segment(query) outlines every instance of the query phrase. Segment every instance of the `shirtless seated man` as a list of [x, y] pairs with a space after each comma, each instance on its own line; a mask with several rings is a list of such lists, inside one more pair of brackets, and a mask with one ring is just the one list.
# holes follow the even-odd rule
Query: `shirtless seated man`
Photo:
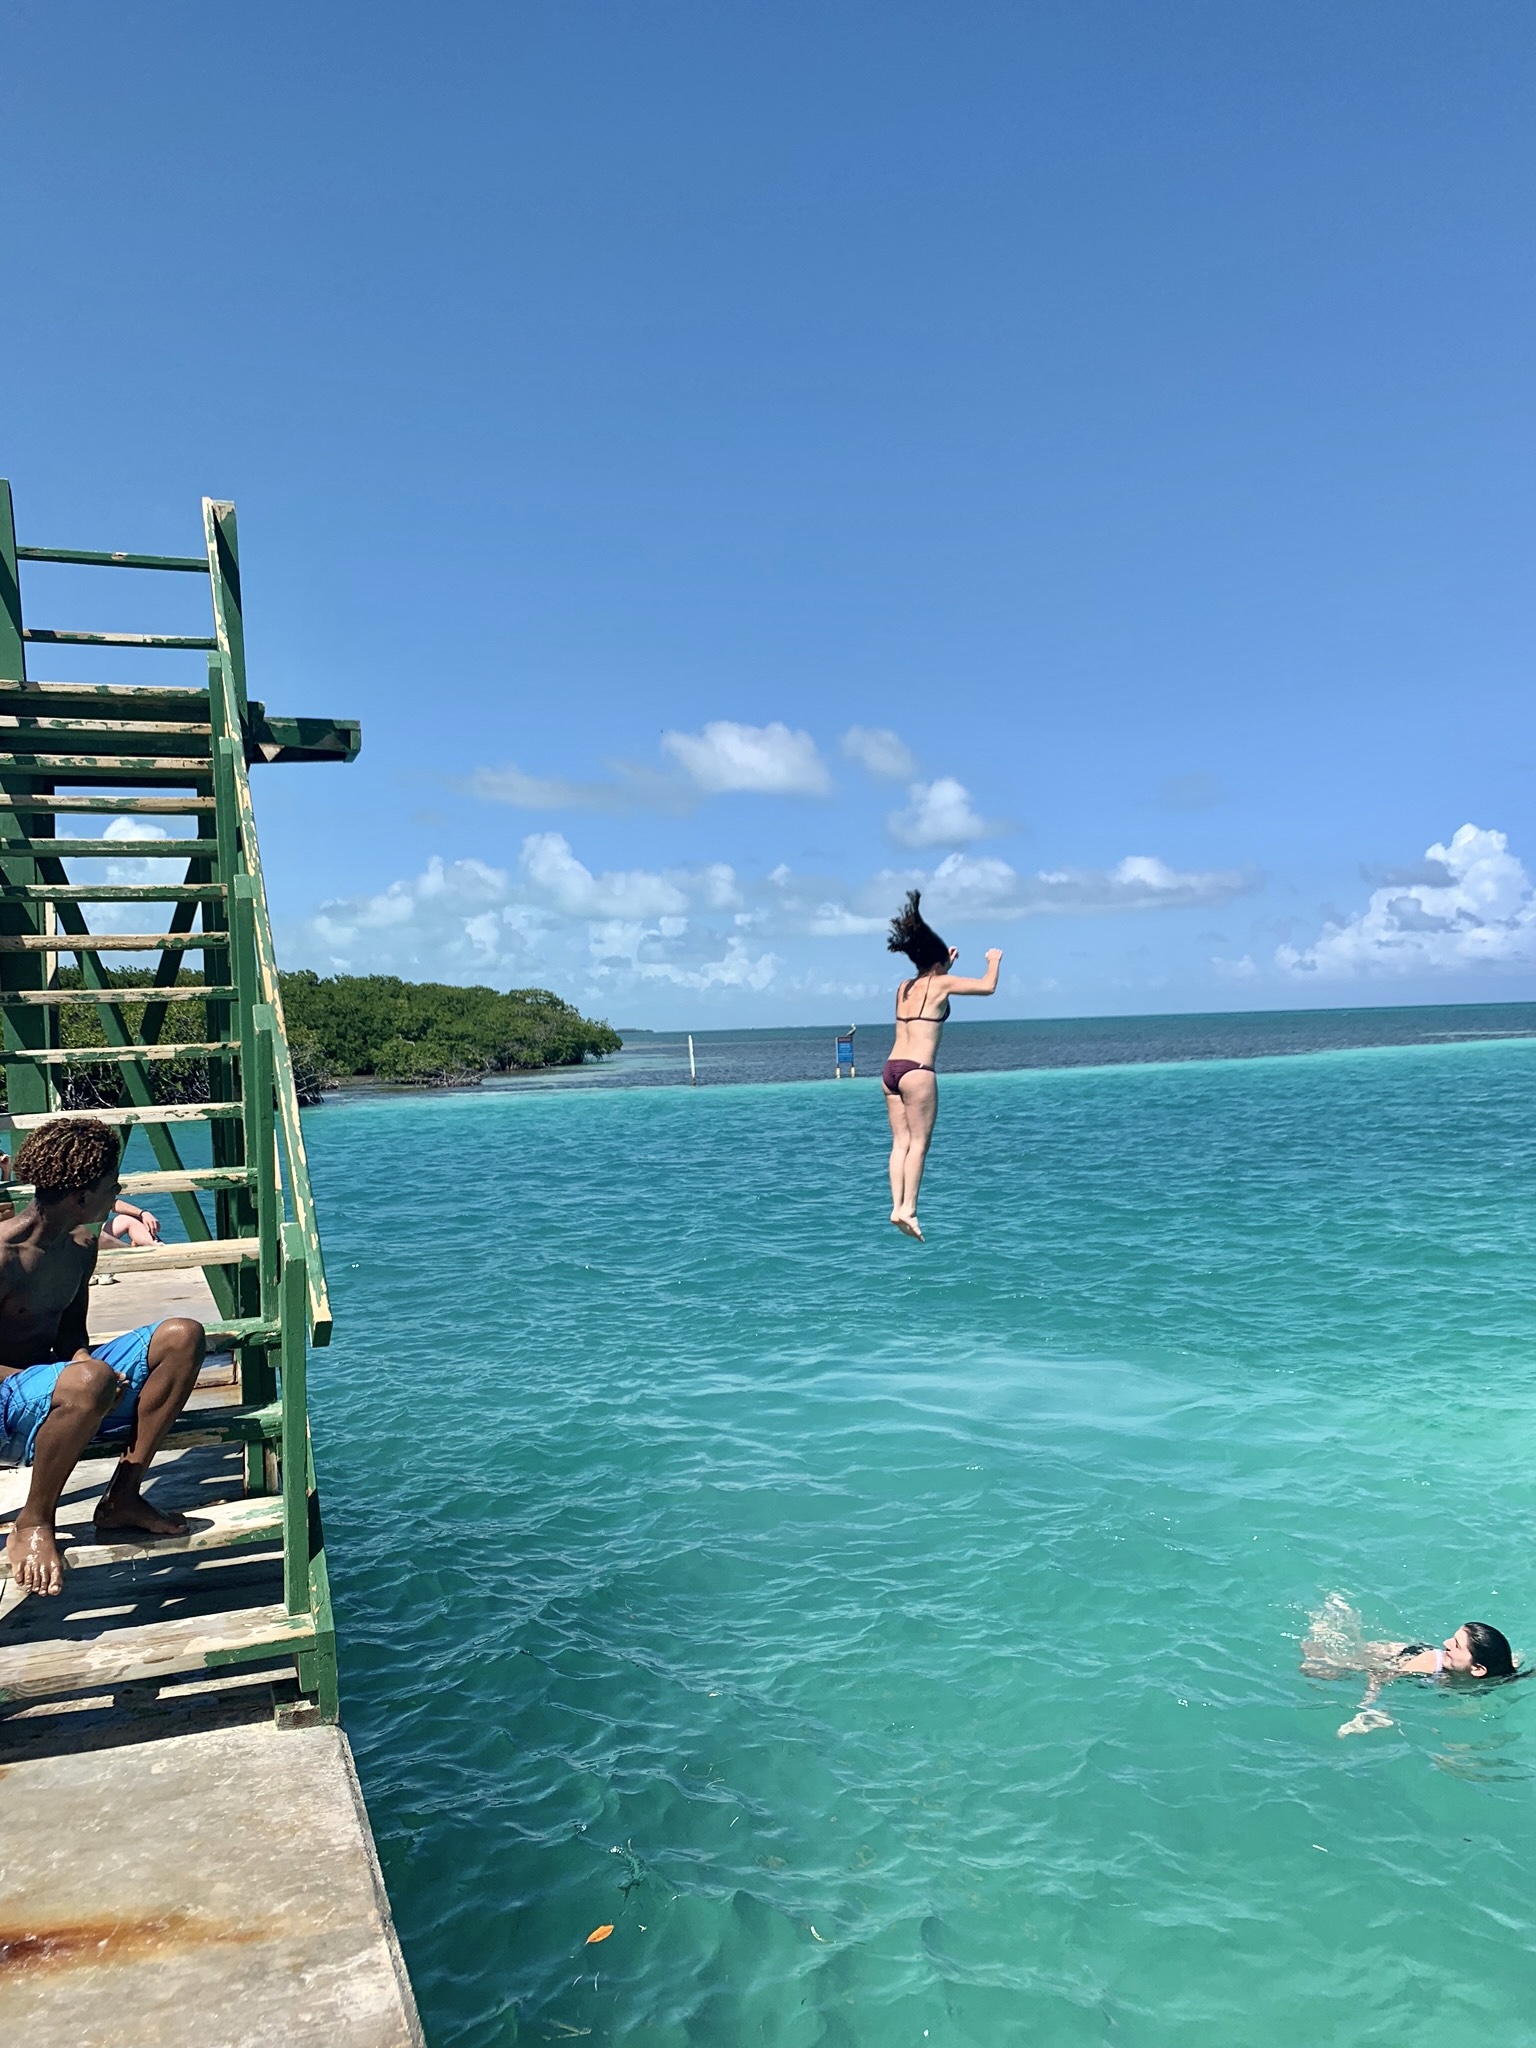
[[150, 1462], [193, 1388], [206, 1350], [203, 1325], [179, 1316], [146, 1325], [93, 1348], [86, 1337], [89, 1284], [97, 1259], [97, 1232], [118, 1198], [119, 1141], [109, 1126], [93, 1119], [58, 1119], [33, 1131], [16, 1158], [16, 1178], [36, 1189], [32, 1204], [0, 1225], [0, 1460], [34, 1467], [29, 1495], [6, 1542], [6, 1555], [18, 1586], [34, 1594], [58, 1594], [64, 1571], [54, 1532], [59, 1497], [84, 1448], [95, 1435], [123, 1439], [123, 1452], [94, 1517], [96, 1529], [173, 1537], [188, 1527], [184, 1516], [158, 1511], [140, 1496]]

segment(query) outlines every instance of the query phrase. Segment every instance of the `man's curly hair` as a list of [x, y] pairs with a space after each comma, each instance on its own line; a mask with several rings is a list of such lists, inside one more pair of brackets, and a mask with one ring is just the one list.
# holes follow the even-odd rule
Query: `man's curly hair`
[[56, 1119], [42, 1125], [26, 1139], [15, 1159], [17, 1181], [33, 1184], [37, 1201], [46, 1202], [84, 1191], [117, 1167], [120, 1154], [119, 1138], [109, 1126], [94, 1119]]

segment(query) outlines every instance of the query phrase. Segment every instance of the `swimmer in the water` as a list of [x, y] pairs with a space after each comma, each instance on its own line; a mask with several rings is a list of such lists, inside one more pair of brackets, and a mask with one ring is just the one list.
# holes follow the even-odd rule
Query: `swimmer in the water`
[[959, 954], [938, 936], [920, 914], [920, 893], [914, 889], [891, 926], [888, 949], [908, 956], [916, 972], [899, 986], [895, 1006], [896, 1034], [882, 1077], [892, 1136], [889, 1170], [892, 1201], [891, 1223], [905, 1234], [921, 1242], [923, 1236], [916, 1214], [918, 1194], [937, 1112], [936, 1055], [952, 995], [990, 996], [997, 987], [1001, 950], [986, 951], [987, 971], [983, 978], [959, 977], [949, 971]]
[[1310, 1637], [1302, 1646], [1302, 1670], [1311, 1677], [1340, 1677], [1361, 1669], [1368, 1673], [1368, 1687], [1357, 1714], [1336, 1731], [1342, 1737], [1392, 1725], [1391, 1719], [1373, 1705], [1385, 1684], [1402, 1677], [1422, 1677], [1438, 1683], [1469, 1682], [1505, 1682], [1530, 1675], [1517, 1666], [1507, 1637], [1491, 1624], [1468, 1621], [1437, 1647], [1418, 1642], [1404, 1643], [1368, 1641], [1359, 1644], [1357, 1654], [1341, 1654], [1339, 1644]]

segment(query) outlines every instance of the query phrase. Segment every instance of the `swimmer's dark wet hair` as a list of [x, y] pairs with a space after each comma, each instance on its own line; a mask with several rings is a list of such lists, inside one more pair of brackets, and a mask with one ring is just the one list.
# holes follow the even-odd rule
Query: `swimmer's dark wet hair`
[[33, 1184], [37, 1201], [48, 1202], [88, 1189], [117, 1168], [120, 1152], [119, 1138], [108, 1125], [93, 1119], [59, 1119], [43, 1124], [28, 1137], [16, 1155], [15, 1170], [17, 1181]]
[[908, 894], [904, 907], [892, 921], [887, 949], [895, 953], [905, 953], [919, 973], [948, 967], [951, 949], [928, 924], [920, 913], [920, 891], [912, 890]]
[[1518, 1675], [1509, 1641], [1501, 1631], [1489, 1624], [1478, 1622], [1463, 1623], [1473, 1661], [1483, 1669], [1488, 1679], [1510, 1679]]

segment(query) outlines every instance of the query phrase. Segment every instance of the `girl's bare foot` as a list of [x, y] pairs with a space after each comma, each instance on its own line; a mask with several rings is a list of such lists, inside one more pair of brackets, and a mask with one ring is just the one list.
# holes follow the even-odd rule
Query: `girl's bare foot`
[[910, 1217], [898, 1215], [893, 1215], [892, 1220], [898, 1229], [910, 1237], [920, 1242], [925, 1241], [921, 1229], [915, 1216]]
[[1390, 1716], [1376, 1709], [1363, 1709], [1350, 1720], [1340, 1726], [1337, 1733], [1340, 1738], [1367, 1733], [1394, 1725]]
[[52, 1523], [17, 1524], [6, 1540], [5, 1555], [16, 1585], [23, 1591], [52, 1596], [61, 1593], [65, 1567], [58, 1548]]

